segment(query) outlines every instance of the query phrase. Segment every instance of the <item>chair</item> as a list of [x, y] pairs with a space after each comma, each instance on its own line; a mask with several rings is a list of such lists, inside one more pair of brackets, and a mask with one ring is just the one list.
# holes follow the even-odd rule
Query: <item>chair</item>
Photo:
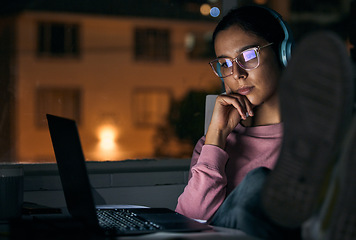
[[210, 124], [213, 111], [215, 105], [215, 101], [218, 95], [208, 95], [206, 96], [205, 111], [205, 118], [204, 135], [205, 135], [207, 131]]

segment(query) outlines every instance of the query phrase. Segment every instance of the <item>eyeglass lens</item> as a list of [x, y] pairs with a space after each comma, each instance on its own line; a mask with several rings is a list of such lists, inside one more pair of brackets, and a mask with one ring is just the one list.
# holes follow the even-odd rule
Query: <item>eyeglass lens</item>
[[246, 70], [253, 69], [257, 67], [259, 62], [258, 59], [258, 55], [257, 51], [254, 47], [253, 49], [249, 49], [242, 52], [235, 58], [237, 59], [225, 58], [221, 58], [216, 61], [213, 62], [212, 65], [215, 71], [219, 76], [220, 77], [225, 77], [231, 75], [233, 70], [233, 61], [236, 61], [240, 67]]

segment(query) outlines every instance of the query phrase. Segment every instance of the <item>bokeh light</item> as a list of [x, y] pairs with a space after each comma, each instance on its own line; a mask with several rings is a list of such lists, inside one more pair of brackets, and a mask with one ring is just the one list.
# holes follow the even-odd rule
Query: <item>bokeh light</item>
[[210, 14], [212, 17], [218, 17], [220, 14], [220, 9], [216, 7], [213, 7], [212, 9], [211, 7]]
[[202, 4], [200, 8], [200, 11], [202, 15], [207, 16], [211, 13], [210, 12], [211, 8], [209, 4]]

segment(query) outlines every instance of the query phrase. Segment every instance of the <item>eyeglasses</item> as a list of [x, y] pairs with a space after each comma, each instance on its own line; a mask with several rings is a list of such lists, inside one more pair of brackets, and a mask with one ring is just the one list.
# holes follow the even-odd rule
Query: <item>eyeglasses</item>
[[233, 74], [233, 62], [237, 63], [240, 68], [247, 70], [251, 70], [257, 68], [259, 65], [259, 58], [260, 50], [273, 44], [274, 43], [268, 43], [268, 44], [261, 47], [257, 46], [252, 48], [247, 49], [243, 51], [235, 58], [234, 59], [230, 58], [218, 58], [214, 60], [209, 63], [213, 70], [216, 75], [221, 78], [224, 78]]

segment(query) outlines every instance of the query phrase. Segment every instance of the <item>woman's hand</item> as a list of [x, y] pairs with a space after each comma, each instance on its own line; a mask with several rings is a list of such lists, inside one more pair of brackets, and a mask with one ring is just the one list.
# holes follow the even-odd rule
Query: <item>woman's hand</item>
[[217, 97], [214, 108], [212, 117], [206, 136], [205, 144], [215, 145], [223, 149], [225, 146], [226, 139], [227, 137], [237, 125], [241, 120], [245, 120], [249, 116], [253, 116], [252, 105], [249, 101], [246, 96], [241, 95], [237, 94], [227, 94], [229, 95], [222, 94]]

